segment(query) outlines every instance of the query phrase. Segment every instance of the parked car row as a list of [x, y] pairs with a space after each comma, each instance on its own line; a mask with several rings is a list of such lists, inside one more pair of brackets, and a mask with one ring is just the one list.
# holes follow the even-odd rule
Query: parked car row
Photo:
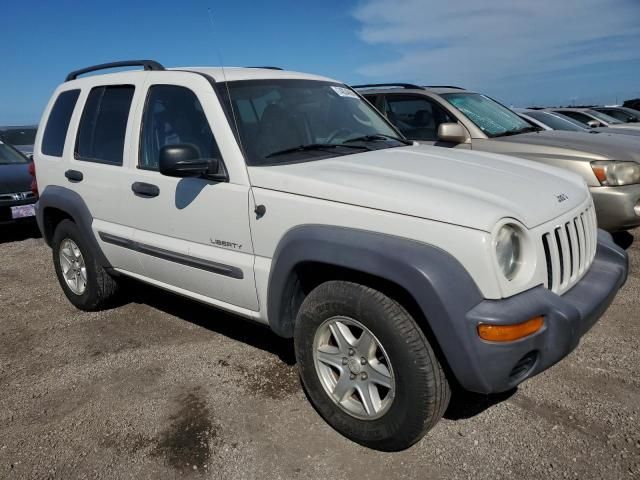
[[[570, 353], [609, 305], [628, 276], [628, 256], [597, 223], [614, 230], [636, 226], [640, 220], [637, 151], [629, 144], [599, 143], [595, 134], [542, 130], [486, 96], [455, 87], [361, 86], [357, 91], [331, 78], [271, 68], [165, 68], [156, 61], [144, 60], [93, 66], [71, 73], [55, 91], [44, 112], [33, 150], [38, 191], [37, 222], [51, 251], [57, 277], [66, 298], [80, 310], [104, 309], [123, 288], [122, 276], [137, 279], [268, 325], [277, 335], [293, 339], [300, 376], [317, 411], [338, 431], [363, 445], [383, 450], [405, 449], [420, 439], [445, 413], [453, 386], [481, 393], [504, 392], [552, 366]], [[82, 76], [122, 66], [142, 66], [144, 70]]]
[[521, 117], [546, 130], [558, 130], [579, 131], [593, 133], [603, 133], [636, 136], [640, 136], [640, 128], [635, 128], [633, 125], [625, 127], [618, 127], [618, 124], [611, 123], [607, 126], [602, 124], [596, 117], [597, 112], [590, 114], [592, 108], [585, 108], [572, 111], [570, 116], [566, 110], [544, 109], [514, 109]]

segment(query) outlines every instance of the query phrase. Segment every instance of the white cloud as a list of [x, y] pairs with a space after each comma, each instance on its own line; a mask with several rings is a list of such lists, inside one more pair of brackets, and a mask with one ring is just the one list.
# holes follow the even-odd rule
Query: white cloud
[[373, 79], [420, 82], [428, 84], [460, 84], [477, 88], [507, 81], [512, 83], [517, 78], [591, 65], [597, 62], [610, 61], [640, 60], [640, 1], [634, 0], [494, 0], [489, 3], [475, 0], [363, 0], [352, 14], [360, 24], [359, 35], [364, 42], [380, 47], [381, 62], [359, 66], [358, 73]]

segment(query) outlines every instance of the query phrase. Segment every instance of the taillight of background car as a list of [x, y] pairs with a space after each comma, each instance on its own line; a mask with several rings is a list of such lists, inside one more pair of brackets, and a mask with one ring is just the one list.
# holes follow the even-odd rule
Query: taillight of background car
[[28, 171], [32, 177], [31, 187], [31, 191], [36, 195], [39, 195], [36, 174], [35, 164], [33, 160], [29, 163], [28, 167]]

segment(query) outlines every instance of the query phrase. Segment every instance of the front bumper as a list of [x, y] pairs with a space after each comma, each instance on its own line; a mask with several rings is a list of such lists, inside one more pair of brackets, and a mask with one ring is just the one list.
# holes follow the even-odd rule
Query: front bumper
[[[571, 352], [578, 344], [581, 337], [591, 328], [610, 305], [617, 292], [626, 281], [628, 270], [628, 255], [615, 244], [608, 233], [599, 230], [596, 256], [588, 272], [571, 290], [560, 296], [540, 286], [503, 300], [485, 300], [470, 310], [466, 316], [467, 336], [466, 355], [470, 362], [465, 368], [454, 371], [459, 382], [466, 389], [482, 393], [493, 393], [507, 390], [552, 366]], [[522, 322], [537, 315], [544, 315], [545, 321], [543, 328], [535, 334], [513, 342], [498, 343], [484, 341], [477, 336], [477, 325], [481, 323], [496, 324], [512, 324]]]
[[640, 201], [640, 184], [615, 187], [591, 187], [590, 191], [593, 197], [599, 228], [612, 232], [632, 229], [640, 225], [640, 217], [635, 213], [634, 208]]
[[17, 222], [22, 221], [33, 221], [35, 217], [29, 217], [16, 219], [12, 219], [11, 212], [11, 207], [17, 206], [28, 205], [33, 204], [37, 202], [37, 197], [33, 196], [28, 198], [18, 199], [5, 198], [10, 194], [0, 194], [0, 224], [5, 224]]

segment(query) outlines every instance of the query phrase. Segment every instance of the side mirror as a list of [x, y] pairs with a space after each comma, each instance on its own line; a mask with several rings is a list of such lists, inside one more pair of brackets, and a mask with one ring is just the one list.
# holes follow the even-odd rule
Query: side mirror
[[219, 168], [219, 159], [202, 158], [199, 149], [195, 146], [191, 144], [176, 144], [163, 146], [159, 153], [159, 170], [161, 174], [174, 177], [195, 177], [203, 175], [211, 171], [217, 172]]
[[460, 124], [450, 122], [452, 123], [443, 123], [439, 125], [438, 130], [438, 136], [439, 140], [446, 142], [455, 143], [462, 143], [466, 142], [467, 138], [467, 134], [465, 128]]
[[595, 120], [591, 120], [587, 122], [588, 127], [591, 128], [597, 128], [601, 126], [600, 122], [599, 122]]

